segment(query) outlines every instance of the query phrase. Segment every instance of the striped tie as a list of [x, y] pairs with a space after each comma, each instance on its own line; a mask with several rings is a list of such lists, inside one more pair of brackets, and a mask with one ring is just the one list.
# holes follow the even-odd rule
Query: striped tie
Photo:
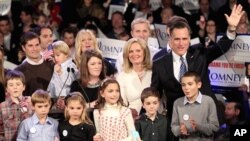
[[186, 65], [184, 61], [184, 59], [181, 55], [180, 60], [181, 62], [179, 75], [179, 79], [181, 79], [181, 78], [187, 70]]

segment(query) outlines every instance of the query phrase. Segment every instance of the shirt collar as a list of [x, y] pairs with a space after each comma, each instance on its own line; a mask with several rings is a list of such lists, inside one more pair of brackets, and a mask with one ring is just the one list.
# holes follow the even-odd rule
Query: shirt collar
[[11, 98], [9, 95], [7, 98], [6, 96], [6, 100], [5, 100], [8, 105], [11, 105], [16, 104]]
[[[180, 56], [178, 55], [173, 51], [172, 50], [173, 60], [173, 61], [177, 62], [180, 61]], [[186, 53], [183, 55], [181, 56], [185, 59], [183, 60], [186, 60], [186, 57], [187, 53]]]
[[[34, 113], [31, 118], [33, 122], [33, 124], [36, 124], [34, 125], [39, 124], [40, 124], [39, 119], [36, 114], [37, 113]], [[48, 117], [48, 115], [45, 122], [45, 123], [52, 124], [53, 123]]]
[[112, 105], [106, 102], [104, 106], [105, 110], [107, 108], [119, 108], [119, 105], [117, 104], [112, 104]]
[[72, 62], [72, 58], [67, 59], [65, 62], [64, 61], [61, 65], [62, 68], [67, 68], [68, 64], [70, 64]]
[[170, 44], [168, 42], [166, 48], [167, 48], [167, 52], [170, 52], [171, 50]]
[[43, 63], [44, 61], [42, 57], [41, 58], [38, 62], [35, 62], [28, 58], [28, 57], [25, 59], [29, 64], [34, 65], [39, 65]]
[[[147, 120], [151, 120], [146, 114], [145, 112], [143, 115], [142, 113], [142, 119]], [[155, 118], [155, 120], [158, 120], [159, 116], [159, 115], [158, 111]]]
[[[202, 102], [202, 94], [199, 92], [197, 97], [195, 101], [195, 102], [200, 103]], [[186, 95], [184, 98], [184, 105], [188, 104], [189, 103], [191, 102], [187, 99]]]

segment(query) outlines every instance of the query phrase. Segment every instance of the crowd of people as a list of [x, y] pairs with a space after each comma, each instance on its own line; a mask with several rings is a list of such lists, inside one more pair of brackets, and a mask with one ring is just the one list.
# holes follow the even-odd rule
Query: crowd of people
[[[241, 94], [239, 100], [226, 102], [218, 100], [211, 88], [208, 66], [213, 61], [228, 51], [237, 35], [250, 33], [249, 13], [250, 1], [246, 3], [236, 0], [228, 0], [223, 7], [213, 11], [209, 0], [199, 0], [199, 9], [189, 14], [181, 7], [177, 6], [170, 0], [162, 0], [162, 6], [152, 12], [148, 0], [133, 0], [128, 3], [124, 13], [116, 11], [110, 16], [112, 20], [108, 21], [106, 14], [111, 3], [123, 4], [122, 0], [108, 0], [104, 1], [86, 0], [66, 0], [56, 1], [39, 0], [28, 4], [26, 0], [12, 1], [12, 9], [10, 13], [0, 17], [0, 140], [7, 141], [77, 141], [81, 140], [94, 141], [147, 141], [206, 140], [211, 141], [230, 140], [230, 125], [237, 125], [250, 124], [250, 108], [248, 102], [250, 95], [246, 88], [240, 87]], [[117, 56], [116, 65], [112, 64], [104, 57], [102, 52], [98, 47], [97, 38], [100, 38], [100, 30], [109, 38], [126, 41], [123, 51]], [[149, 38], [153, 36], [151, 25], [155, 23], [165, 24], [168, 37], [167, 47], [157, 48], [151, 46]], [[6, 60], [18, 65], [13, 69], [6, 69], [3, 64]], [[200, 44], [190, 45], [191, 37], [200, 37]], [[218, 41], [215, 40], [218, 32], [223, 33], [223, 37]]]

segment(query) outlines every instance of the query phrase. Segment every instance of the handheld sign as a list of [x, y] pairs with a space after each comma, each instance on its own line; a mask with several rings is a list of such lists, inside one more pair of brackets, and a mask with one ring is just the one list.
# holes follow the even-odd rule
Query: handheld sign
[[11, 0], [0, 0], [0, 15], [2, 16], [8, 14], [11, 8]]

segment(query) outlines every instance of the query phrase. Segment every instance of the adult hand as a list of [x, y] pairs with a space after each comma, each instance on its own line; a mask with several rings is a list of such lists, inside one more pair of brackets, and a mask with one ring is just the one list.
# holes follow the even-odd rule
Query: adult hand
[[59, 97], [56, 104], [57, 108], [63, 110], [65, 108], [64, 97], [60, 96], [62, 97]]
[[94, 108], [97, 103], [96, 104], [97, 100], [90, 102], [89, 105], [90, 107], [88, 108]]
[[234, 27], [235, 27], [235, 31], [236, 30], [236, 26], [237, 26], [241, 18], [244, 13], [242, 6], [240, 4], [238, 5], [234, 5], [231, 13], [229, 17], [227, 14], [224, 14], [226, 18], [227, 22], [229, 25], [229, 26]]
[[206, 20], [204, 16], [200, 16], [199, 24], [199, 28], [202, 30], [205, 30], [206, 24]]

